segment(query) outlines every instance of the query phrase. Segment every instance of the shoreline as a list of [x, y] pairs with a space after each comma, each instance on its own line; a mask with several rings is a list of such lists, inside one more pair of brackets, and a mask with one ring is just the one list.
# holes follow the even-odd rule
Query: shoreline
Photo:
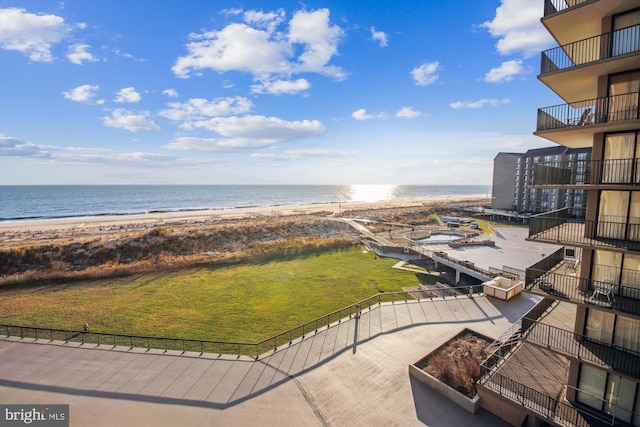
[[321, 212], [328, 212], [335, 214], [351, 210], [420, 207], [432, 204], [445, 202], [449, 204], [478, 201], [478, 203], [485, 203], [489, 200], [485, 194], [460, 196], [446, 196], [388, 200], [372, 202], [338, 202], [295, 205], [286, 205], [263, 207], [253, 207], [212, 210], [192, 210], [122, 215], [62, 218], [10, 221], [0, 222], [0, 233], [12, 232], [47, 231], [109, 227], [124, 227], [128, 225], [144, 225], [159, 226], [179, 222], [196, 224], [202, 222], [216, 220], [237, 220], [260, 217], [275, 217], [297, 215], [310, 215]]

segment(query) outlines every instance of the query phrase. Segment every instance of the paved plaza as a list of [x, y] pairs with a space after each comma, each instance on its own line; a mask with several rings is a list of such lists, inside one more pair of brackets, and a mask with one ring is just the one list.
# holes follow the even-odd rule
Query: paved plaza
[[94, 426], [356, 426], [503, 426], [504, 422], [484, 410], [472, 415], [408, 376], [408, 366], [465, 328], [496, 338], [539, 301], [537, 296], [522, 294], [507, 303], [480, 295], [381, 304], [363, 312], [360, 319], [347, 319], [260, 357], [257, 361], [252, 358], [210, 354], [166, 352], [72, 343], [37, 341], [7, 337], [0, 338], [0, 402], [22, 404], [69, 404], [71, 426]]

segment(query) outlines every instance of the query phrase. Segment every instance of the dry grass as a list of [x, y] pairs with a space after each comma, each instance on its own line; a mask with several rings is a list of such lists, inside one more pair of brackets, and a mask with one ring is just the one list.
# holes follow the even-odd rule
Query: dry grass
[[477, 393], [475, 384], [481, 375], [480, 366], [485, 357], [484, 349], [491, 343], [486, 340], [470, 332], [467, 332], [451, 341], [445, 346], [441, 348], [427, 359], [422, 367], [425, 371], [468, 397], [473, 398]]

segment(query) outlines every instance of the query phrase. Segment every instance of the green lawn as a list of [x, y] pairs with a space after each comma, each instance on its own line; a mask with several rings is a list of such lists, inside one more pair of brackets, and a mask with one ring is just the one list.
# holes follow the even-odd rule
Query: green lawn
[[[359, 246], [349, 250], [328, 252], [320, 254], [250, 265], [186, 269], [182, 271], [91, 282], [35, 286], [0, 290], [0, 323], [64, 329], [80, 329], [85, 322], [90, 324], [92, 331], [128, 334], [245, 342], [256, 342], [381, 292], [399, 291], [404, 287], [418, 284], [417, 274], [391, 268], [398, 260], [375, 257], [372, 252], [365, 253]], [[420, 275], [423, 282], [433, 280], [425, 275]]]

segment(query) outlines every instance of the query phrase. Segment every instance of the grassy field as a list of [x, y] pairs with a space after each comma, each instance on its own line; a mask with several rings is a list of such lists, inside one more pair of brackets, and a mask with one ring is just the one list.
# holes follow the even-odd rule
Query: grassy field
[[381, 292], [397, 291], [407, 286], [434, 282], [436, 278], [422, 274], [392, 269], [397, 260], [378, 258], [371, 252], [366, 253], [358, 246], [349, 250], [326, 252], [321, 254], [267, 262], [259, 264], [187, 269], [176, 272], [76, 283], [9, 288], [0, 289], [0, 323], [79, 330], [85, 322], [90, 324], [92, 331], [128, 334], [245, 342], [256, 342]]

